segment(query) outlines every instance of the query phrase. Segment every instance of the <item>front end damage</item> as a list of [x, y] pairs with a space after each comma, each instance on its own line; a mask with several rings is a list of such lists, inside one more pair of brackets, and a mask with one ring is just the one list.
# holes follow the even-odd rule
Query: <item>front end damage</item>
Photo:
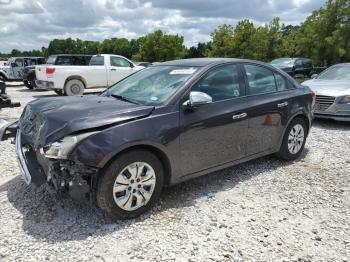
[[16, 151], [18, 163], [23, 177], [27, 184], [33, 184], [40, 187], [42, 184], [47, 183], [60, 194], [65, 193], [69, 193], [73, 198], [81, 200], [83, 198], [93, 200], [93, 186], [97, 176], [98, 169], [96, 168], [86, 166], [67, 159], [52, 159], [45, 156], [42, 150], [35, 150], [33, 146], [23, 134], [19, 128], [16, 135]]
[[[25, 182], [39, 186], [48, 182], [58, 193], [68, 192], [74, 197], [78, 195], [89, 195], [89, 199], [94, 199], [95, 187], [100, 167], [92, 164], [79, 162], [73, 152], [76, 147], [92, 136], [111, 126], [124, 123], [149, 116], [154, 111], [154, 106], [143, 106], [104, 96], [74, 96], [67, 98], [48, 98], [35, 100], [27, 104], [17, 124], [0, 123], [0, 140], [5, 138], [16, 137], [16, 149], [18, 162]], [[87, 151], [85, 155], [91, 153]]]

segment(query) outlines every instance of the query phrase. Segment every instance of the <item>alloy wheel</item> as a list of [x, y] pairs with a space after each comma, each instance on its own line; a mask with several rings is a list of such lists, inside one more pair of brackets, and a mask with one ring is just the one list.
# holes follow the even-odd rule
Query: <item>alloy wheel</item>
[[303, 145], [305, 137], [304, 130], [303, 126], [300, 124], [295, 124], [290, 131], [288, 138], [288, 149], [290, 153], [294, 155], [298, 153], [301, 149]]
[[118, 207], [126, 211], [131, 211], [136, 210], [141, 207], [147, 204], [150, 200], [152, 196], [156, 183], [156, 177], [154, 169], [148, 164], [144, 162], [136, 162], [129, 165], [122, 170], [118, 175], [114, 183], [113, 190], [113, 198]]

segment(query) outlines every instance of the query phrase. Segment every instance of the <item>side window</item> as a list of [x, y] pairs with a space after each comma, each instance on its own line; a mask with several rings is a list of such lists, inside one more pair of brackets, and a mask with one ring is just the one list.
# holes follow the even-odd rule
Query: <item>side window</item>
[[274, 92], [277, 90], [276, 85], [276, 83], [274, 75], [272, 71], [263, 67], [251, 65], [244, 65], [245, 70], [247, 79], [248, 81], [248, 94], [251, 95], [255, 95], [267, 93]]
[[32, 58], [31, 60], [30, 58], [30, 62], [29, 65], [36, 65], [37, 63], [37, 59]]
[[240, 89], [238, 73], [237, 66], [235, 65], [227, 65], [216, 68], [211, 71], [203, 78], [192, 87], [192, 91], [198, 91], [203, 92], [211, 96], [214, 102], [219, 101], [235, 98], [240, 96]]
[[71, 59], [70, 57], [62, 56], [58, 56], [56, 61], [56, 65], [71, 65]]
[[85, 61], [84, 61], [83, 57], [79, 56], [73, 56], [72, 59], [72, 64], [75, 65], [85, 65]]
[[119, 67], [130, 67], [130, 62], [129, 62], [126, 60], [120, 57], [110, 57], [111, 62], [110, 60], [112, 66]]
[[46, 63], [44, 58], [38, 58], [38, 65], [45, 64]]
[[24, 62], [22, 58], [17, 58], [15, 61], [16, 67], [23, 67]]
[[300, 60], [296, 60], [295, 65], [295, 66], [302, 67], [303, 65], [303, 64], [302, 60], [298, 59]]
[[288, 90], [288, 86], [286, 80], [280, 75], [279, 74], [275, 74], [276, 83], [277, 87], [277, 91], [281, 91]]

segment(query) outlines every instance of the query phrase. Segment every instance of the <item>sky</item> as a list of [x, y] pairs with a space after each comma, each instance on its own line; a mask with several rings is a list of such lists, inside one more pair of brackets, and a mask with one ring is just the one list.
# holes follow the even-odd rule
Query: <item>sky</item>
[[249, 19], [258, 24], [268, 23], [275, 17], [280, 17], [282, 22], [295, 25], [300, 23], [314, 10], [318, 9], [325, 4], [325, 0], [195, 0], [0, 0], [0, 52], [9, 52], [13, 49], [26, 50], [39, 49], [43, 46], [47, 47], [51, 39], [58, 38], [78, 38], [86, 40], [102, 41], [103, 39], [115, 37], [136, 38], [159, 29], [171, 34], [178, 34], [185, 37], [185, 42], [187, 46], [195, 45], [199, 42], [210, 40], [210, 34], [220, 25], [225, 23], [235, 25], [240, 19]]

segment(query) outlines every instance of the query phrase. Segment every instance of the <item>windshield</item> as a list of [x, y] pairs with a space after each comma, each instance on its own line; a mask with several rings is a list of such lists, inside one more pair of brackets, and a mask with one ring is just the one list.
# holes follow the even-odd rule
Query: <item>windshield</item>
[[183, 84], [187, 80], [197, 71], [198, 67], [178, 66], [154, 66], [156, 67], [151, 67], [141, 70], [111, 87], [106, 93], [107, 96], [118, 96], [133, 102], [144, 105], [161, 105], [173, 95]]
[[281, 59], [276, 59], [271, 62], [271, 64], [276, 65], [285, 65], [294, 64], [294, 61], [296, 60], [289, 58], [279, 58]]
[[104, 66], [104, 57], [102, 56], [95, 56], [91, 58], [89, 65], [94, 66]]
[[350, 80], [350, 64], [348, 65], [339, 65], [331, 67], [322, 73], [321, 73], [317, 79], [330, 80]]
[[55, 63], [55, 59], [56, 61], [57, 56], [49, 56], [47, 62], [47, 64], [54, 65]]

